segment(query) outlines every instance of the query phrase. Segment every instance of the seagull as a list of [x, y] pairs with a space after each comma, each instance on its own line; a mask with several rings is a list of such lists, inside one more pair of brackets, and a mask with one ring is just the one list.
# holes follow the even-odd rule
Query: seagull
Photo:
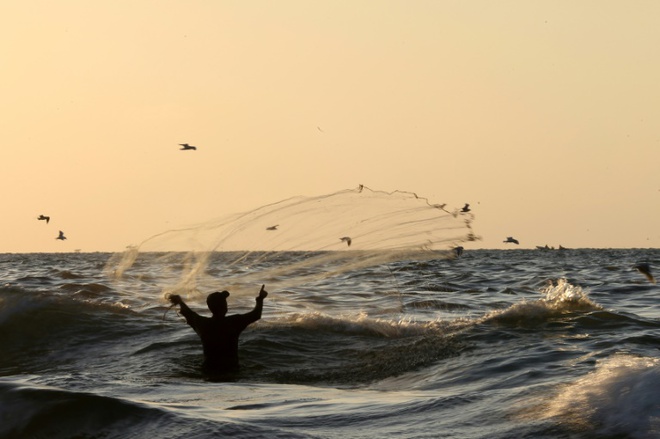
[[61, 240], [65, 240], [67, 239], [64, 235], [63, 231], [59, 231], [59, 236], [56, 238], [55, 239]]
[[279, 225], [275, 225], [273, 226], [267, 227], [266, 231], [267, 230], [277, 230], [278, 226]]
[[340, 238], [340, 240], [346, 242], [349, 247], [350, 247], [351, 243], [352, 243], [352, 239], [349, 237], [344, 237]]
[[641, 263], [634, 266], [634, 268], [638, 270], [640, 273], [644, 274], [649, 281], [654, 284], [656, 283], [656, 282], [653, 276], [650, 271], [650, 265], [647, 263]]
[[41, 220], [45, 220], [48, 225], [50, 218], [49, 216], [41, 215], [36, 219]]
[[470, 212], [469, 204], [467, 202], [461, 210], [462, 213], [465, 213]]
[[183, 143], [185, 144], [178, 144], [183, 147], [179, 150], [196, 150], [196, 146], [189, 145], [188, 143]]
[[513, 243], [518, 245], [519, 243], [519, 241], [518, 240], [513, 238], [514, 237], [506, 237], [508, 238], [504, 241], [502, 242], [507, 243]]

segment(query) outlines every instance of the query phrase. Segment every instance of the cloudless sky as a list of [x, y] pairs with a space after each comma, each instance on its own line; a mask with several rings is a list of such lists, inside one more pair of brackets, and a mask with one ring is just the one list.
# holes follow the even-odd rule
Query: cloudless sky
[[[509, 235], [520, 239], [522, 249], [542, 245], [577, 247], [660, 247], [660, 223], [660, 3], [655, 1], [340, 1], [147, 1], [25, 0], [0, 4], [0, 68], [1, 186], [0, 252], [119, 251], [161, 231], [250, 209], [297, 195], [320, 195], [364, 184], [376, 190], [410, 190], [435, 202], [457, 207], [470, 203], [476, 218], [473, 230], [484, 238], [469, 248], [509, 248], [501, 242]], [[198, 151], [179, 151], [179, 142], [198, 146]], [[40, 213], [52, 216], [50, 225], [35, 219]], [[61, 228], [69, 238], [63, 242], [54, 239]]]

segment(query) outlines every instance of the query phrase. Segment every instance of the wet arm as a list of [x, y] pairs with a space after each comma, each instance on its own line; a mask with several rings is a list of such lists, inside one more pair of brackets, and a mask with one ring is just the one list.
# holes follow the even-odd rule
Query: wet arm
[[188, 324], [194, 327], [194, 323], [197, 318], [199, 318], [198, 314], [190, 309], [180, 296], [176, 295], [171, 297], [170, 300], [174, 305], [180, 305], [180, 314], [184, 316]]
[[198, 314], [190, 309], [185, 303], [186, 302], [181, 301], [180, 304], [180, 314], [184, 316], [185, 317], [187, 322], [192, 325], [192, 323], [197, 316], [198, 318]]
[[254, 308], [251, 312], [247, 313], [250, 315], [254, 318], [254, 321], [259, 320], [261, 317], [263, 308], [263, 304], [264, 298], [256, 298], [256, 304]]
[[256, 304], [253, 310], [248, 313], [242, 315], [244, 320], [244, 324], [247, 325], [256, 321], [260, 319], [262, 314], [263, 306], [263, 302], [268, 294], [265, 290], [263, 285], [259, 294], [259, 295], [256, 299]]

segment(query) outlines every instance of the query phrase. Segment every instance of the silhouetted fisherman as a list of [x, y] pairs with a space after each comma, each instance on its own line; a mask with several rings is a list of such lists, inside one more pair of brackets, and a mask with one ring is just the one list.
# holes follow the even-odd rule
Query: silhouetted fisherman
[[179, 295], [173, 295], [168, 298], [173, 305], [180, 305], [180, 313], [185, 317], [186, 321], [195, 331], [202, 341], [204, 356], [204, 369], [211, 372], [227, 372], [236, 370], [239, 366], [238, 355], [238, 342], [241, 332], [250, 324], [260, 319], [262, 313], [263, 301], [268, 294], [263, 284], [257, 298], [255, 308], [248, 313], [226, 316], [228, 308], [226, 299], [229, 295], [228, 291], [210, 293], [207, 298], [207, 306], [212, 313], [212, 317], [204, 317], [191, 310], [184, 302]]

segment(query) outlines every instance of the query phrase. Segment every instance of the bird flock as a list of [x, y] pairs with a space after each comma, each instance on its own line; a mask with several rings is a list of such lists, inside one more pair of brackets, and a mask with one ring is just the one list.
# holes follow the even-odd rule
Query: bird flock
[[[45, 221], [47, 225], [50, 221], [50, 216], [44, 215], [42, 214], [37, 217], [37, 220], [41, 221]], [[58, 236], [54, 239], [63, 241], [67, 239], [67, 238], [64, 234], [64, 232], [60, 230]]]
[[[189, 144], [187, 143], [182, 143], [178, 145], [181, 146], [180, 150], [197, 150], [197, 147]], [[37, 220], [46, 222], [46, 224], [49, 224], [51, 217], [48, 215], [40, 214], [37, 218]], [[67, 240], [67, 238], [62, 230], [59, 230], [58, 236], [54, 239], [62, 241]]]
[[[633, 267], [645, 276], [649, 281], [655, 285], [656, 281], [652, 274], [648, 263], [640, 263]], [[180, 150], [184, 151], [197, 150], [196, 146], [185, 143], [180, 143], [179, 146], [181, 146]], [[502, 243], [519, 245], [519, 240], [509, 235]], [[466, 203], [461, 209], [454, 213], [454, 217], [458, 213], [471, 213], [470, 204]], [[464, 248], [459, 246], [452, 249], [455, 258], [459, 258], [462, 255]], [[348, 236], [339, 237], [340, 242], [346, 243], [347, 246], [350, 247], [354, 239]], [[47, 215], [41, 214], [36, 218], [40, 221], [45, 221], [48, 225], [51, 218]], [[54, 239], [62, 241], [67, 240], [67, 238], [62, 230], [59, 230], [58, 236]], [[265, 228], [269, 231], [277, 231], [280, 224], [276, 224]], [[432, 206], [444, 210], [445, 210], [446, 203], [439, 205], [434, 205]], [[365, 186], [361, 184], [358, 187], [358, 193], [361, 193]], [[537, 249], [548, 249], [547, 244], [545, 248], [537, 247]], [[559, 249], [564, 249], [561, 245]], [[413, 195], [417, 198], [416, 194]]]

